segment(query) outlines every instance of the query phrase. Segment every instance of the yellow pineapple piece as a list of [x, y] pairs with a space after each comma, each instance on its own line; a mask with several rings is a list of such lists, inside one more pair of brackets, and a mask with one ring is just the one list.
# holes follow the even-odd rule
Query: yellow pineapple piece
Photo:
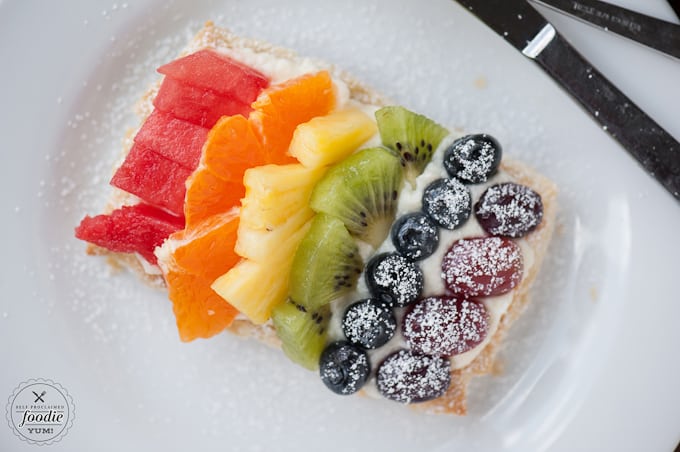
[[289, 147], [289, 153], [300, 161], [304, 166], [312, 168], [330, 165], [340, 161], [351, 154], [361, 145], [377, 133], [377, 127], [375, 121], [361, 110], [353, 108], [335, 111], [325, 116], [316, 117], [305, 123], [298, 125], [295, 131]]
[[312, 222], [307, 222], [285, 241], [269, 251], [270, 261], [258, 262], [248, 259], [244, 259], [226, 273], [214, 281], [211, 287], [214, 291], [251, 320], [254, 324], [263, 324], [270, 318], [272, 309], [286, 300], [289, 290], [289, 276], [295, 252], [300, 242], [307, 232]]
[[298, 244], [288, 239], [294, 236], [302, 228], [307, 229], [309, 225], [309, 220], [314, 216], [314, 212], [309, 207], [305, 207], [293, 214], [281, 225], [272, 229], [255, 229], [247, 227], [240, 223], [237, 235], [237, 240], [235, 246], [235, 252], [241, 257], [260, 262], [271, 262], [274, 256], [294, 254]]
[[313, 188], [326, 171], [326, 167], [314, 168], [307, 168], [300, 164], [290, 164], [288, 165], [266, 165], [249, 169], [244, 173], [244, 184], [246, 188], [246, 193], [242, 201], [240, 225], [245, 228], [260, 230], [272, 230], [286, 222], [293, 215], [303, 209], [309, 209], [308, 205]]

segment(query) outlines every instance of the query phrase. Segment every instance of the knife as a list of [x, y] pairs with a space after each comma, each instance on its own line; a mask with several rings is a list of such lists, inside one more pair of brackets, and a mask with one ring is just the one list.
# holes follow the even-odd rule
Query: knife
[[676, 58], [680, 58], [680, 25], [662, 20], [598, 0], [531, 0], [534, 2], [551, 8], [559, 12], [576, 18], [605, 30], [610, 31]]
[[674, 138], [638, 107], [596, 69], [565, 40], [544, 17], [525, 0], [456, 0], [503, 37], [509, 43], [535, 62], [582, 105], [584, 109], [654, 177], [680, 202], [680, 144]]

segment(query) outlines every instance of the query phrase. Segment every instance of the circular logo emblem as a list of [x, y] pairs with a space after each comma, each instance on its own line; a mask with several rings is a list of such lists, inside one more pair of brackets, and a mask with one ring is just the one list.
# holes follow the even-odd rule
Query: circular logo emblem
[[31, 444], [47, 445], [61, 440], [66, 434], [72, 425], [75, 414], [73, 400], [64, 387], [50, 380], [40, 379], [33, 379], [20, 384], [9, 398], [6, 411], [7, 420], [10, 427], [19, 438]]

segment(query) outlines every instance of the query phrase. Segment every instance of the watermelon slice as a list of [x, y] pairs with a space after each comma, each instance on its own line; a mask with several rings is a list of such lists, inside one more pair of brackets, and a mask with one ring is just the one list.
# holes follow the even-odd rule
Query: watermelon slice
[[115, 252], [131, 253], [137, 252], [152, 264], [157, 264], [157, 259], [153, 252], [156, 247], [161, 245], [170, 234], [184, 227], [184, 220], [147, 204], [139, 204], [131, 206], [124, 206], [109, 213], [92, 217], [86, 216], [75, 230], [76, 237]]
[[178, 216], [182, 217], [184, 200], [186, 190], [185, 182], [192, 170], [162, 156], [151, 149], [136, 143], [132, 147], [125, 160], [109, 182], [114, 186], [139, 197], [144, 201], [152, 205], [165, 209]]
[[261, 91], [269, 85], [269, 80], [265, 75], [226, 56], [209, 49], [204, 49], [173, 61], [158, 68], [158, 72], [169, 77], [199, 88], [209, 89], [226, 96], [240, 101], [248, 105], [254, 101]]
[[154, 110], [146, 120], [134, 139], [135, 143], [151, 149], [169, 159], [192, 170], [197, 167], [200, 159], [203, 145], [206, 140], [209, 129], [176, 118], [158, 110]]
[[[185, 181], [199, 165], [203, 145], [207, 138], [209, 130], [222, 116], [248, 115], [252, 109], [251, 104], [269, 83], [269, 79], [257, 71], [211, 50], [202, 50], [162, 66], [158, 71], [166, 76], [153, 103], [156, 108], [147, 119], [135, 137], [133, 145], [121, 166], [110, 181], [112, 185], [138, 197], [145, 203], [141, 213], [126, 208], [108, 215], [85, 218], [77, 230], [76, 236], [116, 252], [138, 252], [154, 264], [153, 248], [174, 231], [184, 227]], [[244, 189], [239, 180], [238, 187], [228, 192], [238, 199]], [[210, 184], [227, 184], [216, 178], [206, 181]], [[192, 200], [200, 203], [214, 200], [197, 199], [193, 195]], [[154, 209], [152, 216], [145, 209]]]
[[211, 128], [221, 116], [240, 114], [247, 116], [251, 110], [250, 104], [218, 93], [210, 89], [195, 87], [170, 77], [166, 76], [153, 103], [156, 108], [179, 119], [187, 121], [199, 126]]

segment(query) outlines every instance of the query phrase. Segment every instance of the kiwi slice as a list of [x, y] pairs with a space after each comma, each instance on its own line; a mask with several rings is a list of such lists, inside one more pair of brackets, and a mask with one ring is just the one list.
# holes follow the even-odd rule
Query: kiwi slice
[[312, 193], [310, 205], [313, 210], [339, 218], [344, 224], [351, 234], [376, 247], [384, 240], [394, 219], [398, 195], [402, 181], [402, 170], [397, 156], [388, 149], [378, 147], [361, 150], [352, 155], [330, 169], [319, 182]]
[[272, 321], [277, 334], [281, 341], [284, 353], [294, 362], [310, 370], [317, 370], [319, 366], [319, 360], [327, 342], [327, 332], [330, 315], [330, 307], [326, 306], [314, 311], [310, 311], [289, 299], [275, 307], [272, 312]]
[[441, 141], [449, 134], [448, 130], [425, 116], [417, 114], [399, 106], [388, 106], [377, 110], [375, 114], [379, 131], [383, 145], [398, 153], [401, 165], [404, 169], [406, 179], [415, 186], [415, 178], [422, 173]]
[[354, 286], [363, 268], [363, 263], [356, 243], [339, 218], [321, 213], [315, 215], [309, 230], [298, 246], [292, 265], [289, 282], [289, 295], [294, 302], [312, 311], [327, 305], [333, 300], [342, 295]]

